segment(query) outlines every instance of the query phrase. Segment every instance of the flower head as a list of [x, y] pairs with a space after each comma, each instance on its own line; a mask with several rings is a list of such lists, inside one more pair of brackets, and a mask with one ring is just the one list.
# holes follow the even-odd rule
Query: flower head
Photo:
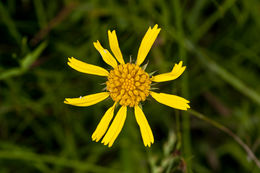
[[108, 78], [108, 79], [107, 83], [106, 81], [107, 89], [110, 93], [111, 98], [116, 102], [123, 106], [127, 106], [132, 107], [139, 104], [140, 101], [145, 101], [146, 97], [149, 96], [149, 95], [151, 80], [148, 74], [141, 68], [137, 65], [129, 63], [125, 64], [122, 64], [118, 65], [115, 69], [110, 71]]
[[[158, 102], [177, 109], [186, 110], [190, 108], [187, 100], [179, 96], [151, 91], [151, 82], [163, 82], [173, 80], [179, 77], [184, 71], [186, 67], [182, 65], [182, 60], [174, 66], [171, 72], [161, 74], [153, 76], [151, 76], [140, 67], [145, 59], [160, 31], [157, 24], [152, 29], [150, 26], [142, 41], [138, 51], [137, 58], [135, 63], [125, 63], [121, 52], [115, 31], [108, 31], [108, 35], [110, 48], [114, 55], [113, 57], [110, 52], [102, 47], [99, 41], [94, 42], [94, 46], [101, 55], [104, 61], [114, 69], [108, 71], [104, 68], [82, 62], [74, 58], [69, 58], [68, 65], [80, 72], [107, 77], [106, 88], [106, 92], [97, 93], [77, 98], [66, 98], [64, 103], [76, 106], [91, 106], [109, 97], [114, 101], [113, 106], [108, 109], [105, 113], [92, 136], [92, 140], [98, 142], [103, 136], [102, 143], [111, 147], [122, 129], [126, 118], [127, 111], [127, 107], [133, 107], [136, 119], [140, 129], [144, 145], [150, 147], [154, 140], [153, 134], [146, 118], [140, 106], [140, 102], [145, 101], [150, 94]], [[113, 118], [116, 105], [121, 105], [114, 119]]]

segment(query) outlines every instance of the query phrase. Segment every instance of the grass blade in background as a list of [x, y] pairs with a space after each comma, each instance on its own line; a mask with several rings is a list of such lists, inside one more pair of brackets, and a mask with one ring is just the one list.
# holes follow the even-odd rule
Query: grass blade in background
[[47, 46], [47, 42], [43, 42], [33, 51], [27, 54], [21, 61], [20, 66], [21, 64], [20, 68], [14, 68], [6, 70], [2, 72], [1, 72], [0, 76], [0, 80], [2, 80], [6, 79], [10, 77], [21, 75], [28, 70], [31, 65], [37, 60], [43, 51], [46, 47]]
[[13, 38], [14, 38], [18, 45], [22, 44], [21, 43], [22, 36], [20, 34], [16, 26], [15, 22], [10, 16], [10, 15], [6, 9], [6, 8], [2, 3], [0, 0], [0, 14], [1, 18], [0, 19], [2, 19], [4, 24], [6, 25], [6, 28], [7, 30]]
[[32, 62], [33, 64], [38, 57], [39, 59], [39, 57], [43, 51], [46, 47], [47, 46], [47, 42], [44, 42], [40, 44], [35, 50], [30, 53], [29, 53], [22, 59], [21, 63], [21, 67], [23, 70], [27, 70], [32, 64]]

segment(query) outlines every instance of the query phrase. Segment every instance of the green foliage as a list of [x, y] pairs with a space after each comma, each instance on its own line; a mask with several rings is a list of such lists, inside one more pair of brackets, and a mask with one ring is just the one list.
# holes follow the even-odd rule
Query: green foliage
[[46, 47], [47, 46], [46, 42], [42, 42], [37, 48], [36, 47], [34, 51], [30, 52], [21, 60], [20, 64], [20, 68], [15, 67], [7, 70], [3, 70], [3, 71], [0, 75], [0, 80], [2, 80], [11, 77], [19, 75], [21, 75], [29, 69], [35, 61], [41, 54]]
[[[74, 1], [66, 0], [52, 1], [35, 0], [21, 1], [9, 0], [0, 2], [0, 172], [114, 172], [191, 172], [198, 173], [221, 172], [225, 173], [240, 172], [260, 172], [243, 143], [247, 146], [258, 159], [260, 155], [260, 82], [259, 78], [260, 68], [260, 13], [258, 0], [227, 0], [219, 1], [198, 0], [194, 1], [166, 0], [116, 1], [80, 0]], [[82, 108], [65, 105], [62, 100], [67, 97], [77, 97], [101, 91], [104, 87], [105, 78], [83, 74], [71, 69], [67, 64], [67, 58], [72, 56], [88, 63], [98, 65], [109, 69], [93, 46], [94, 41], [99, 40], [105, 48], [109, 48], [107, 30], [116, 29], [120, 46], [126, 62], [131, 58], [135, 60], [140, 42], [148, 27], [157, 24], [162, 29], [146, 60], [149, 63], [145, 71], [161, 73], [170, 71], [175, 63], [183, 59], [187, 69], [181, 77], [172, 82], [159, 83], [155, 87], [162, 92], [180, 95], [191, 101], [191, 108], [196, 111], [182, 112], [159, 104], [150, 97], [142, 106], [155, 136], [155, 142], [151, 148], [145, 148], [132, 110], [128, 108], [128, 116], [124, 127], [112, 148], [91, 141], [91, 136], [103, 114], [112, 104], [111, 100], [106, 100], [94, 106]], [[229, 129], [233, 132], [235, 136], [229, 135]]]

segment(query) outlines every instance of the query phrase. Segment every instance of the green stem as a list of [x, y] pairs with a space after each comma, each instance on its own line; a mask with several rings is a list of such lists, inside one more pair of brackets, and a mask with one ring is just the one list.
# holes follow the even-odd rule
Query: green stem
[[177, 139], [177, 149], [179, 150], [181, 148], [182, 144], [182, 140], [181, 127], [181, 126], [180, 111], [175, 111], [176, 119], [175, 121], [176, 123]]
[[[176, 40], [178, 41], [179, 49], [179, 55], [184, 63], [185, 64], [187, 64], [186, 49], [185, 49], [183, 41], [185, 40], [185, 36], [184, 36], [182, 24], [183, 22], [182, 13], [182, 9], [180, 5], [180, 1], [178, 0], [174, 0], [173, 3], [175, 13], [176, 23], [177, 32], [176, 33], [180, 39]], [[184, 156], [185, 158], [189, 158], [192, 154], [191, 153], [190, 129], [190, 123], [188, 114], [186, 112], [182, 112], [183, 116], [182, 117], [183, 141], [183, 148]], [[188, 75], [187, 70], [186, 72], [183, 76], [181, 86], [182, 91], [182, 95], [186, 98], [188, 98], [189, 89], [188, 88]], [[191, 162], [187, 160], [187, 164], [188, 172], [192, 172], [191, 169]]]
[[188, 112], [192, 115], [208, 123], [222, 131], [230, 136], [246, 151], [248, 156], [254, 161], [258, 168], [260, 168], [260, 162], [252, 151], [247, 144], [246, 144], [242, 141], [240, 137], [235, 134], [229, 129], [221, 124], [213, 120], [208, 118], [204, 115], [194, 110], [190, 109], [186, 112]]

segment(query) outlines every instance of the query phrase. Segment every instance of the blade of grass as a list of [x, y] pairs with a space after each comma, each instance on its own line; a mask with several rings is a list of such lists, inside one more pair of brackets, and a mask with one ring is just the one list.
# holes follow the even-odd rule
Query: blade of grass
[[255, 102], [260, 105], [260, 94], [255, 91], [242, 82], [242, 81], [235, 76], [219, 65], [214, 61], [205, 55], [201, 49], [197, 48], [193, 45], [191, 41], [187, 40], [186, 45], [187, 49], [188, 49], [196, 54], [199, 59], [205, 66], [205, 67], [209, 69], [218, 75], [224, 80], [235, 88], [249, 98]]
[[42, 0], [36, 0], [32, 1], [34, 2], [35, 9], [38, 21], [38, 23], [40, 27], [40, 28], [44, 28], [47, 24], [47, 19], [45, 11]]
[[34, 38], [31, 39], [30, 42], [32, 45], [36, 45], [38, 43], [47, 35], [48, 35], [51, 30], [57, 26], [68, 17], [71, 12], [77, 7], [77, 3], [73, 2], [71, 2], [60, 11], [50, 22], [35, 35]]
[[198, 41], [213, 25], [217, 20], [224, 16], [224, 14], [229, 10], [227, 9], [231, 8], [236, 1], [237, 0], [228, 0], [224, 1], [223, 5], [220, 6], [220, 8], [218, 8], [218, 10], [209, 17], [207, 19], [200, 27], [198, 27], [196, 31], [195, 30], [192, 37], [194, 42]]
[[15, 40], [18, 44], [21, 44], [21, 41], [22, 37], [16, 27], [15, 23], [10, 16], [8, 12], [0, 0], [0, 16], [3, 16], [1, 17], [3, 21], [3, 22], [6, 26], [8, 30], [11, 35]]
[[[182, 26], [183, 20], [181, 8], [179, 0], [175, 0], [174, 2], [173, 0], [173, 7], [174, 7], [177, 30], [177, 34], [178, 34], [180, 39], [178, 40], [179, 50], [179, 55], [184, 63], [185, 64], [187, 64], [186, 51], [185, 47], [183, 45], [184, 37], [183, 28]], [[186, 112], [182, 112], [183, 116], [181, 117], [183, 118], [182, 125], [183, 133], [182, 137], [183, 141], [182, 144], [183, 146], [184, 156], [186, 159], [190, 157], [192, 155], [191, 152], [190, 130], [190, 126], [189, 117]], [[183, 76], [181, 86], [182, 95], [186, 98], [188, 98], [188, 81], [187, 70], [186, 72]], [[191, 167], [191, 161], [189, 160], [187, 160], [187, 168], [188, 172], [192, 172]]]
[[167, 30], [172, 37], [181, 43], [184, 44], [185, 48], [189, 51], [196, 54], [198, 59], [204, 64], [204, 66], [221, 77], [224, 80], [243, 94], [259, 105], [260, 105], [260, 94], [255, 91], [242, 82], [242, 81], [235, 76], [228, 72], [227, 70], [220, 66], [214, 61], [205, 55], [202, 50], [195, 46], [192, 41], [186, 38], [184, 42], [180, 42], [180, 38], [181, 39], [176, 33], [178, 33], [173, 29], [175, 28], [168, 27], [168, 30]]
[[205, 0], [197, 0], [195, 4], [194, 5], [194, 6], [187, 15], [189, 15], [189, 17], [187, 17], [187, 22], [186, 20], [188, 27], [189, 25], [190, 30], [193, 30], [197, 28], [199, 23], [198, 21], [203, 10], [209, 1]]
[[1, 152], [0, 150], [0, 159], [17, 160], [28, 161], [28, 163], [32, 162], [41, 163], [45, 163], [62, 166], [65, 167], [73, 168], [74, 169], [83, 171], [100, 172], [104, 172], [119, 173], [120, 171], [115, 169], [104, 167], [88, 163], [75, 160], [72, 160], [65, 158], [55, 156], [38, 154], [30, 152], [20, 151], [6, 151], [2, 150]]
[[14, 69], [10, 69], [5, 71], [0, 74], [0, 80], [3, 80], [8, 78], [11, 77], [20, 75], [22, 72], [23, 71], [19, 68], [12, 68]]
[[29, 69], [29, 68], [32, 64], [41, 54], [46, 47], [47, 46], [47, 42], [44, 42], [38, 46], [34, 51], [27, 54], [22, 60], [20, 64], [21, 67], [17, 68], [14, 68], [1, 72], [0, 76], [0, 80], [3, 80], [11, 77], [18, 76], [22, 74]]
[[32, 53], [27, 54], [27, 55], [21, 62], [21, 67], [23, 70], [27, 70], [32, 64], [40, 55], [46, 47], [47, 46], [47, 42], [45, 42], [41, 43]]

